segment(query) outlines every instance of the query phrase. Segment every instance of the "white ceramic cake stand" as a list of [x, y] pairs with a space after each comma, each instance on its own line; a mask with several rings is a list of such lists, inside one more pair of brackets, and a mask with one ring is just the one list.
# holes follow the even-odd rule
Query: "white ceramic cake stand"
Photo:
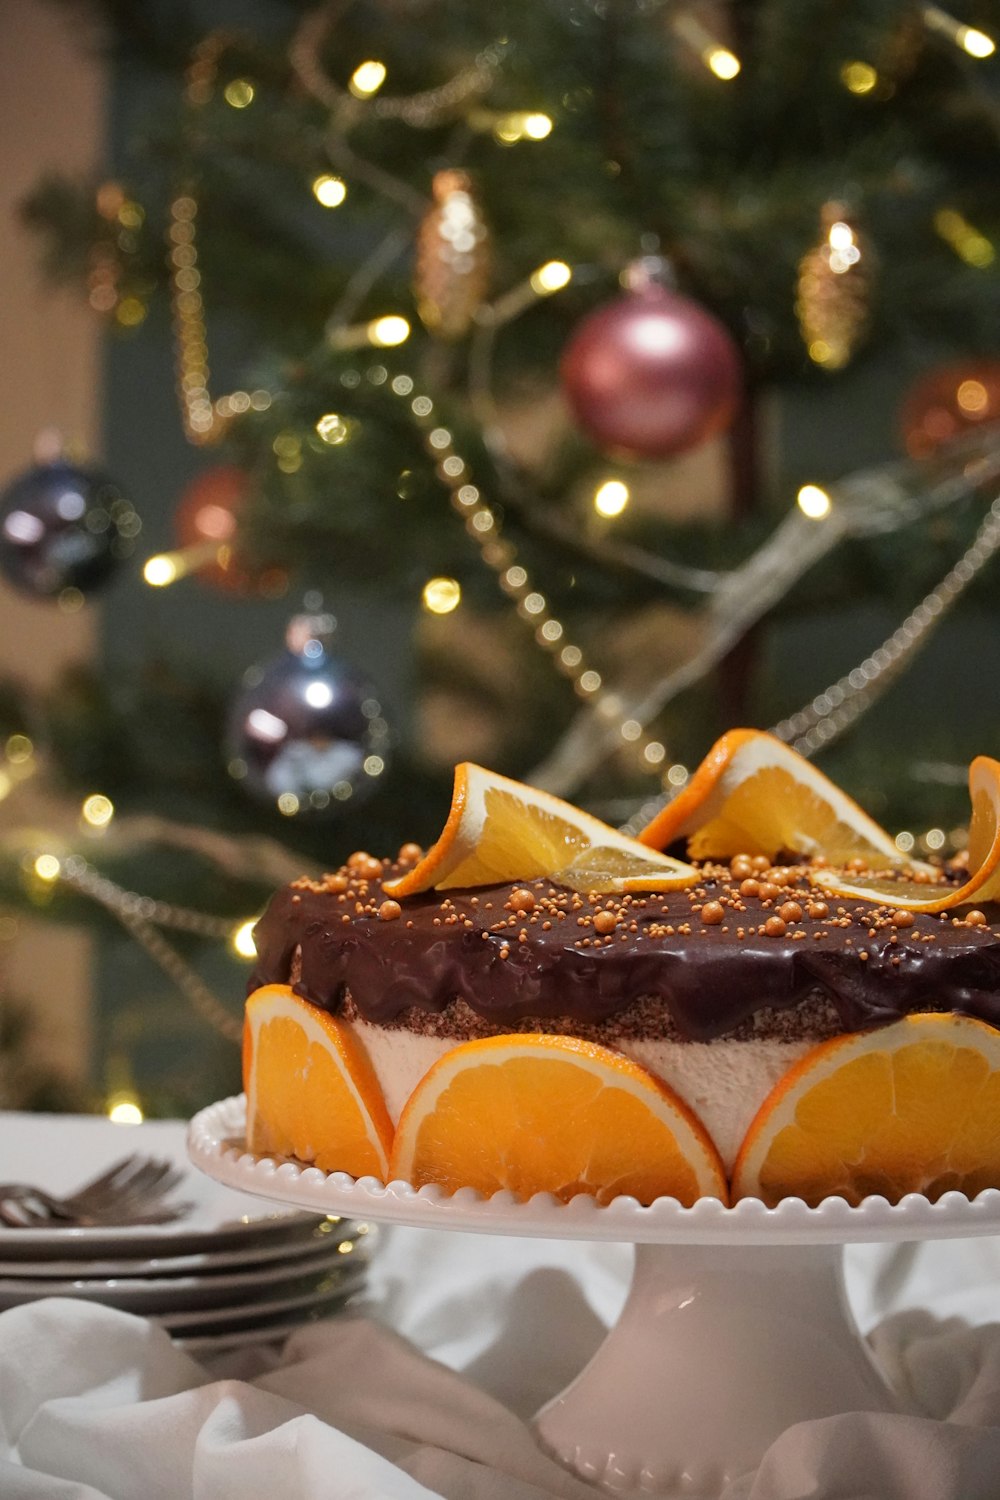
[[713, 1499], [730, 1479], [755, 1467], [771, 1442], [794, 1423], [850, 1410], [891, 1411], [899, 1404], [869, 1355], [845, 1301], [841, 1248], [848, 1242], [917, 1240], [1000, 1233], [1000, 1191], [989, 1189], [974, 1200], [949, 1192], [936, 1203], [912, 1194], [895, 1206], [876, 1196], [854, 1209], [836, 1197], [813, 1209], [794, 1198], [771, 1210], [758, 1200], [744, 1200], [731, 1210], [708, 1198], [687, 1209], [667, 1198], [645, 1207], [624, 1196], [603, 1207], [584, 1195], [565, 1205], [546, 1193], [522, 1203], [506, 1192], [487, 1199], [468, 1188], [446, 1197], [438, 1188], [362, 1179], [248, 1154], [244, 1142], [245, 1102], [243, 1096], [218, 1102], [196, 1114], [189, 1131], [189, 1154], [198, 1168], [236, 1189], [313, 1210], [424, 1227], [534, 1237], [635, 1242], [636, 1262], [632, 1288], [618, 1322], [578, 1378], [536, 1415], [541, 1445], [581, 1476], [610, 1492]]

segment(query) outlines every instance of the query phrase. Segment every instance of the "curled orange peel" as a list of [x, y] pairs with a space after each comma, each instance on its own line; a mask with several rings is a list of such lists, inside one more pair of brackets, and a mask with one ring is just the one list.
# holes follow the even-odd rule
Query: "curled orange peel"
[[912, 863], [898, 850], [893, 839], [848, 796], [810, 762], [772, 734], [752, 729], [733, 729], [718, 739], [682, 790], [638, 835], [641, 842], [662, 850], [680, 838], [687, 838], [690, 858], [727, 860], [738, 854], [763, 855], [771, 859], [786, 852], [824, 856], [833, 863], [842, 864], [860, 856], [871, 869], [890, 869]]
[[414, 867], [396, 879], [383, 882], [383, 890], [392, 897], [405, 897], [429, 890], [477, 886], [543, 878], [578, 890], [623, 892], [672, 890], [692, 885], [701, 877], [695, 867], [653, 850], [547, 792], [506, 778], [470, 762], [456, 766], [452, 803], [440, 837]]
[[914, 912], [937, 913], [967, 904], [993, 901], [1000, 898], [1000, 761], [980, 755], [972, 761], [969, 771], [969, 785], [972, 808], [969, 836], [969, 878], [960, 886], [941, 883], [936, 887], [923, 882], [874, 876], [853, 876], [843, 871], [822, 868], [810, 871], [810, 882], [832, 895], [871, 901]]

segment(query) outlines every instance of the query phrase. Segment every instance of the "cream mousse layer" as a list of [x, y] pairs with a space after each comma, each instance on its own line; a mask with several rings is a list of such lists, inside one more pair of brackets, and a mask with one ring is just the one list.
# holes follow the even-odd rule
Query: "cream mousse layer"
[[[784, 1041], [773, 1039], [739, 1041], [721, 1040], [705, 1043], [621, 1037], [613, 1049], [630, 1058], [672, 1088], [697, 1116], [716, 1145], [727, 1171], [731, 1169], [740, 1146], [757, 1111], [778, 1080], [817, 1043], [808, 1040]], [[400, 1028], [387, 1029], [358, 1018], [351, 1023], [373, 1066], [394, 1126], [414, 1089], [433, 1065], [463, 1040], [459, 1036], [424, 1035]]]

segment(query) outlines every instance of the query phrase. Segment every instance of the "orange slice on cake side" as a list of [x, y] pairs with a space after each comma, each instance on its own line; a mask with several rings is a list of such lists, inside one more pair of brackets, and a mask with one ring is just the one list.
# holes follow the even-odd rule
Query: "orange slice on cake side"
[[247, 1099], [247, 1146], [255, 1154], [288, 1156], [328, 1171], [344, 1171], [356, 1177], [370, 1175], [386, 1181], [394, 1131], [375, 1073], [362, 1047], [347, 1025], [301, 998], [286, 985], [274, 984], [257, 989], [246, 1001], [244, 1044], [244, 1080]]
[[432, 889], [447, 889], [543, 878], [579, 891], [616, 892], [677, 889], [697, 883], [699, 871], [614, 830], [596, 818], [542, 790], [511, 780], [469, 762], [456, 766], [452, 805], [441, 837], [412, 869], [396, 880], [383, 883], [388, 896], [407, 896]]
[[1000, 761], [981, 755], [972, 761], [969, 772], [969, 784], [972, 807], [968, 846], [969, 876], [960, 886], [946, 880], [941, 872], [936, 872], [937, 883], [871, 875], [852, 875], [846, 872], [820, 869], [810, 872], [810, 881], [830, 894], [881, 903], [916, 912], [939, 913], [958, 906], [1000, 900]]
[[821, 854], [829, 863], [841, 865], [860, 857], [871, 870], [890, 869], [909, 863], [896, 847], [893, 838], [811, 763], [774, 736], [753, 729], [735, 729], [720, 737], [686, 785], [639, 834], [639, 841], [660, 850], [685, 837], [690, 858], [727, 860], [738, 854], [776, 856], [790, 851], [807, 857]]
[[816, 1046], [780, 1080], [759, 1110], [738, 1153], [732, 1180], [732, 1200], [756, 1196], [772, 1207], [788, 1196], [798, 1196], [812, 1206], [834, 1194], [857, 1206], [867, 1195], [880, 1194], [894, 1202], [909, 1192], [921, 1193], [934, 1200], [952, 1188], [972, 1197], [987, 1187], [1000, 1187], [1000, 1031], [981, 1021], [958, 1014], [915, 1014], [882, 1029], [833, 1038]]
[[728, 1201], [726, 1176], [717, 1149], [696, 1116], [670, 1088], [630, 1059], [591, 1042], [563, 1035], [515, 1034], [478, 1039], [458, 1045], [433, 1065], [408, 1100], [398, 1124], [390, 1167], [391, 1176], [418, 1186], [434, 1183], [451, 1192], [468, 1185], [488, 1196], [506, 1188], [522, 1199], [547, 1191], [564, 1202], [583, 1192], [605, 1204], [625, 1193], [645, 1204], [667, 1195], [688, 1206], [704, 1195]]

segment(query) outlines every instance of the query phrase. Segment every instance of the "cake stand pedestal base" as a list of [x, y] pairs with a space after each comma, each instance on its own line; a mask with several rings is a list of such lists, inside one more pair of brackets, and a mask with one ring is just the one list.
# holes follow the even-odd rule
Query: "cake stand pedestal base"
[[888, 1411], [899, 1409], [855, 1325], [845, 1296], [840, 1245], [736, 1246], [639, 1244], [631, 1292], [618, 1322], [580, 1376], [541, 1411], [535, 1421], [542, 1446], [583, 1477], [612, 1492], [715, 1498], [728, 1481], [757, 1466], [769, 1445], [794, 1423], [851, 1410]]

